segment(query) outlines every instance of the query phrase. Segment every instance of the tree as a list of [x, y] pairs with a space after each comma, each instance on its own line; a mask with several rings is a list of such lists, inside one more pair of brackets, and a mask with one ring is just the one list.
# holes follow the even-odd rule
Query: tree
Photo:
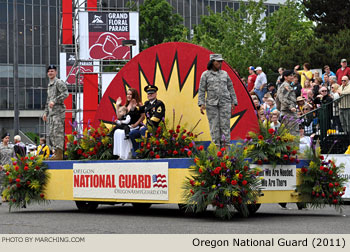
[[276, 71], [280, 67], [292, 69], [295, 65], [310, 61], [309, 47], [315, 42], [315, 39], [313, 29], [314, 27], [312, 22], [305, 18], [303, 5], [295, 1], [287, 0], [285, 4], [280, 6], [279, 10], [272, 13], [272, 15], [267, 18], [266, 35], [264, 59], [264, 64], [266, 68], [272, 71]]
[[247, 67], [253, 64], [260, 65], [263, 63], [261, 59], [263, 52], [263, 40], [265, 25], [265, 17], [264, 19], [265, 8], [262, 1], [258, 3], [250, 0], [247, 4], [242, 2], [240, 3], [241, 8], [236, 11], [227, 7], [222, 13], [216, 13], [210, 12], [210, 16], [201, 16], [201, 24], [195, 28], [193, 42], [209, 49], [216, 53], [221, 53], [227, 62], [240, 73], [247, 73]]
[[172, 11], [172, 6], [165, 0], [145, 0], [143, 4], [139, 6], [140, 18], [140, 38], [141, 50], [145, 49], [152, 46], [162, 43], [162, 42], [183, 40], [184, 36], [186, 36], [186, 29], [182, 23], [183, 21], [182, 17], [178, 14], [174, 14]]
[[305, 14], [310, 20], [315, 21], [317, 25], [315, 29], [318, 36], [322, 36], [324, 34], [336, 34], [339, 30], [343, 30], [350, 27], [350, 17], [349, 13], [350, 5], [350, 0], [303, 0], [305, 7]]
[[265, 17], [265, 7], [262, 0], [258, 2], [252, 1], [245, 3], [241, 2], [239, 10], [235, 11], [228, 8], [223, 12], [200, 17], [202, 22], [195, 30], [193, 42], [201, 45], [217, 53], [222, 53], [226, 61], [242, 75], [248, 75], [248, 66], [261, 66], [265, 73], [275, 73], [280, 66], [291, 68], [297, 64], [301, 64], [308, 60], [308, 49], [314, 38], [313, 25], [305, 16], [303, 12], [303, 7], [299, 2], [288, 0], [285, 4], [280, 6], [279, 10], [275, 11], [269, 16]]

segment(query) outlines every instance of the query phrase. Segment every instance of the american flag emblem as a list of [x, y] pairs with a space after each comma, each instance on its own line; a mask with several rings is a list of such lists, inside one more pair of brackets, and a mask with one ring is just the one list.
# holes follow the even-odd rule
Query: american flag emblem
[[164, 188], [168, 187], [167, 186], [167, 184], [166, 175], [158, 174], [157, 176], [156, 174], [152, 176], [153, 187]]

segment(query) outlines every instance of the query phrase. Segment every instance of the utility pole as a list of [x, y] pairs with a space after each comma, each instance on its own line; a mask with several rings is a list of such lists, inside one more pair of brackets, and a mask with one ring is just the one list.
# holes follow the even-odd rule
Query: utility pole
[[14, 91], [14, 134], [18, 136], [19, 130], [19, 87], [18, 66], [18, 21], [17, 16], [18, 18], [17, 11], [17, 0], [13, 0], [13, 30], [14, 52], [13, 71]]

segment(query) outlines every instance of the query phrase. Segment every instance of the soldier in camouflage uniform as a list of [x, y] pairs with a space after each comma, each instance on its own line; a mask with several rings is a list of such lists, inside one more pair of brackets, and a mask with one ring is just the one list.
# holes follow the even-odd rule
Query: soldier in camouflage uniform
[[[221, 147], [228, 145], [230, 142], [230, 122], [231, 114], [237, 104], [237, 100], [232, 81], [231, 80], [227, 72], [221, 69], [223, 59], [220, 54], [211, 54], [207, 69], [201, 76], [198, 94], [198, 104], [203, 115], [206, 109], [210, 128], [211, 137], [216, 146]], [[207, 95], [205, 100], [205, 94]]]
[[[3, 189], [3, 185], [2, 187], [4, 177], [5, 175], [4, 166], [7, 164], [11, 164], [11, 158], [13, 157], [14, 153], [14, 152], [13, 148], [8, 145], [10, 139], [10, 135], [7, 133], [5, 133], [1, 138], [2, 142], [0, 144], [0, 196], [1, 196]], [[1, 205], [1, 201], [0, 203]]]
[[47, 70], [47, 74], [49, 78], [48, 91], [47, 100], [43, 117], [44, 122], [48, 119], [49, 129], [49, 137], [51, 146], [55, 151], [55, 153], [51, 160], [63, 160], [64, 136], [65, 110], [64, 100], [68, 97], [68, 90], [66, 84], [61, 80], [56, 77], [56, 66], [50, 65]]
[[292, 127], [290, 133], [296, 136], [298, 136], [298, 126], [296, 122], [295, 121], [297, 117], [296, 108], [297, 103], [296, 102], [296, 96], [294, 91], [290, 84], [293, 81], [294, 75], [293, 71], [289, 70], [287, 70], [283, 72], [283, 74], [284, 82], [282, 83], [277, 92], [276, 101], [277, 109], [282, 112], [281, 113], [282, 116], [286, 116], [289, 118], [289, 122]]

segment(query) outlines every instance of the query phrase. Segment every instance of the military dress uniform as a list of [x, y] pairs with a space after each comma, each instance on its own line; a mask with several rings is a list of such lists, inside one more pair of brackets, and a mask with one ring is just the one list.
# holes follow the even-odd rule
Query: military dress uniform
[[[53, 81], [48, 84], [47, 99], [45, 110], [45, 114], [48, 118], [49, 130], [49, 137], [51, 146], [56, 150], [63, 151], [64, 147], [64, 134], [65, 112], [66, 108], [64, 104], [64, 100], [68, 97], [68, 90], [65, 82], [55, 77]], [[54, 102], [53, 108], [50, 108], [49, 105], [50, 102]]]
[[[198, 105], [200, 106], [205, 105], [210, 128], [210, 132], [212, 140], [217, 146], [224, 146], [230, 143], [230, 122], [232, 105], [237, 106], [237, 98], [233, 86], [233, 84], [227, 72], [223, 70], [214, 71], [212, 70], [206, 70], [201, 76], [198, 94]], [[211, 55], [211, 60], [223, 60], [220, 54]], [[205, 94], [207, 95], [205, 99]]]
[[[153, 128], [151, 129], [156, 129], [165, 116], [165, 106], [163, 102], [160, 100], [156, 99], [152, 101], [146, 101], [144, 105], [140, 107], [140, 113], [145, 113], [146, 120], [147, 122], [147, 126], [151, 126]], [[133, 157], [137, 154], [134, 152], [140, 148], [139, 143], [136, 142], [136, 139], [141, 137], [141, 135], [144, 136], [147, 130], [147, 127], [141, 127], [143, 128], [132, 130], [130, 133], [130, 138], [132, 142], [133, 148]], [[149, 85], [144, 88], [145, 92], [149, 93], [153, 93], [157, 92], [158, 88], [155, 86]]]
[[[291, 112], [292, 108], [296, 108], [297, 103], [296, 101], [296, 97], [295, 93], [293, 89], [289, 83], [285, 81], [281, 85], [277, 92], [276, 101], [276, 105], [278, 110], [281, 111], [281, 115], [289, 117], [291, 122], [294, 118], [295, 120], [297, 116], [297, 112]], [[291, 129], [291, 134], [296, 135], [298, 135], [298, 127], [299, 126], [294, 123], [295, 125], [296, 126]]]

